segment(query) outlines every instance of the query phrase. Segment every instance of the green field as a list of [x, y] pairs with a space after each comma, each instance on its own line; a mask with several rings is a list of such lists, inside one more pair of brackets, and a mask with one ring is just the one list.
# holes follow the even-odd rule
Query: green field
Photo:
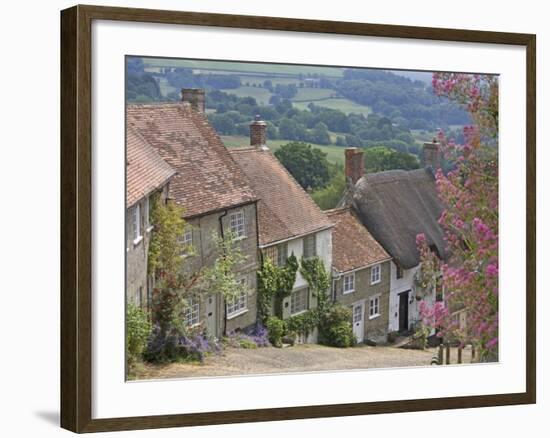
[[[327, 153], [327, 158], [329, 162], [343, 164], [344, 160], [344, 148], [330, 145], [320, 145], [312, 143], [307, 143]], [[244, 136], [220, 136], [224, 144], [229, 148], [249, 146], [249, 138]], [[288, 140], [275, 140], [269, 141], [268, 139], [267, 145], [273, 153], [283, 145], [292, 141]]]
[[[320, 101], [313, 101], [314, 104], [320, 106], [331, 109], [339, 110], [347, 114], [354, 113], [362, 114], [366, 116], [373, 111], [367, 106], [362, 105], [355, 103], [350, 100], [343, 98], [336, 98], [334, 99], [328, 99]], [[295, 106], [299, 109], [304, 110], [308, 108], [308, 104], [312, 101], [306, 101], [304, 102], [294, 102], [294, 106]]]
[[343, 69], [332, 67], [322, 67], [303, 65], [270, 64], [237, 62], [191, 60], [164, 58], [142, 58], [144, 63], [145, 67], [177, 67], [190, 68], [200, 70], [216, 71], [221, 70], [235, 72], [267, 74], [293, 76], [313, 74], [318, 74], [333, 77], [342, 77], [343, 73]]
[[336, 94], [336, 91], [332, 89], [312, 88], [299, 88], [296, 96], [291, 99], [294, 102], [308, 102], [315, 100], [322, 99], [326, 99], [331, 97]]
[[258, 104], [263, 105], [268, 105], [271, 94], [268, 90], [264, 88], [252, 87], [241, 87], [236, 89], [226, 89], [220, 90], [229, 94], [233, 94], [239, 97], [252, 97], [256, 100]]

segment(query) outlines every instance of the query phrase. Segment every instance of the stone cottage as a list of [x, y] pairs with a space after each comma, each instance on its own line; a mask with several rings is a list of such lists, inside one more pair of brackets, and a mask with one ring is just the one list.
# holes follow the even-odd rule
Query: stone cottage
[[[295, 255], [298, 260], [318, 256], [323, 262], [329, 273], [332, 265], [332, 231], [333, 225], [305, 191], [272, 153], [266, 144], [266, 123], [258, 118], [250, 124], [250, 147], [231, 149], [230, 154], [247, 177], [254, 191], [259, 198], [257, 206], [258, 218], [259, 248], [261, 257], [268, 257], [277, 265], [284, 265], [291, 254]], [[309, 288], [307, 282], [298, 272], [292, 293], [283, 302], [283, 319], [296, 315], [316, 306], [316, 300]], [[306, 341], [311, 342], [315, 341], [315, 333]]]
[[439, 152], [437, 143], [427, 143], [424, 149], [423, 167], [415, 170], [393, 170], [363, 175], [363, 154], [358, 148], [350, 148], [346, 150], [346, 176], [348, 183], [348, 188], [343, 201], [352, 207], [361, 221], [392, 258], [390, 276], [389, 331], [406, 332], [414, 328], [419, 320], [419, 306], [420, 298], [432, 303], [436, 298], [436, 290], [423, 297], [418, 294], [415, 285], [415, 278], [420, 266], [419, 254], [416, 243], [416, 236], [421, 233], [425, 234], [428, 245], [440, 258], [445, 258], [445, 243], [443, 233], [438, 221], [443, 209], [436, 191], [434, 169], [440, 166]]
[[344, 207], [324, 212], [335, 225], [332, 236], [333, 253], [332, 266], [332, 300], [349, 307], [352, 312], [353, 332], [358, 342], [370, 341], [377, 342], [386, 342], [389, 324], [390, 284], [391, 258], [381, 245], [375, 240], [350, 207]]
[[236, 239], [237, 245], [245, 259], [236, 269], [237, 275], [247, 291], [227, 303], [219, 293], [199, 298], [188, 296], [188, 308], [184, 322], [190, 326], [201, 324], [212, 334], [219, 337], [227, 332], [248, 327], [256, 322], [256, 272], [258, 268], [257, 248], [258, 244], [257, 205], [258, 199], [244, 174], [226, 149], [205, 115], [204, 90], [194, 89], [182, 90], [183, 102], [179, 103], [136, 105], [127, 105], [127, 119], [129, 128], [138, 132], [177, 173], [171, 180], [168, 196], [184, 209], [184, 218], [187, 224], [185, 233], [181, 238], [187, 249], [183, 266], [185, 275], [191, 275], [212, 264], [219, 256], [216, 241], [230, 232]]
[[147, 273], [149, 243], [153, 229], [149, 220], [150, 200], [158, 192], [165, 200], [168, 193], [169, 181], [175, 176], [175, 170], [169, 166], [133, 127], [128, 125], [126, 145], [126, 226], [126, 296], [127, 302], [131, 302], [140, 307], [149, 308], [152, 285], [152, 280]]

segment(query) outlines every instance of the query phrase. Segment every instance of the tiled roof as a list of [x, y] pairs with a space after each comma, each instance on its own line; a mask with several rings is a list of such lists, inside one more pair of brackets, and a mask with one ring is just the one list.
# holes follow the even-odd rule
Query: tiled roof
[[350, 208], [338, 208], [340, 209], [329, 210], [325, 212], [329, 218], [335, 225], [332, 236], [333, 264], [333, 268], [340, 272], [345, 272], [374, 264], [386, 260], [391, 259], [389, 255], [377, 241], [373, 237], [355, 214]]
[[264, 245], [310, 233], [333, 226], [327, 217], [278, 160], [270, 151], [258, 148], [230, 149], [231, 155], [247, 176], [253, 189], [260, 199], [258, 206], [258, 220], [260, 245]]
[[170, 182], [170, 196], [177, 203], [184, 207], [186, 217], [196, 216], [238, 205], [254, 202], [257, 198], [249, 185], [245, 176], [233, 160], [204, 114], [191, 109], [190, 105], [185, 103], [167, 104], [129, 105], [127, 109], [127, 124], [136, 129], [158, 153], [161, 157], [178, 172]]
[[131, 127], [127, 130], [126, 183], [126, 206], [130, 207], [142, 198], [165, 184], [169, 178], [175, 174], [175, 170], [170, 167], [145, 140]]
[[435, 246], [442, 258], [446, 258], [446, 248], [443, 232], [438, 222], [443, 210], [441, 202], [437, 193], [434, 175], [430, 168], [405, 171], [400, 169], [368, 174], [362, 177], [355, 185], [352, 196], [352, 202], [361, 220], [376, 239], [391, 255], [402, 268], [409, 269], [419, 264], [419, 254], [416, 243], [416, 236], [422, 232], [425, 236], [429, 246]]

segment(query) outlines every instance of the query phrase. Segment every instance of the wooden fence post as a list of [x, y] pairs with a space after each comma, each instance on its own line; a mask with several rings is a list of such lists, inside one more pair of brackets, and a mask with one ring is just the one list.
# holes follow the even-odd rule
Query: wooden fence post
[[473, 344], [471, 344], [471, 362], [473, 363], [475, 359], [475, 348]]
[[457, 362], [458, 364], [462, 364], [462, 353], [463, 347], [461, 346], [459, 346], [457, 352]]
[[444, 364], [443, 359], [443, 344], [441, 344], [439, 345], [438, 356], [438, 361], [439, 365], [443, 365]]
[[451, 348], [450, 350], [450, 345], [447, 341], [446, 346], [446, 364], [449, 365], [451, 361], [450, 356]]

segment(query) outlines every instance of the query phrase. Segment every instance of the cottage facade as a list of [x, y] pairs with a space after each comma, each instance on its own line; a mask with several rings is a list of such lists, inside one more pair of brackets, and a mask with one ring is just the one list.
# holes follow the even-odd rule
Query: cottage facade
[[229, 331], [243, 329], [256, 322], [256, 272], [258, 268], [258, 235], [256, 203], [258, 199], [249, 184], [247, 179], [230, 155], [204, 114], [204, 90], [182, 90], [184, 102], [167, 104], [131, 105], [127, 106], [127, 118], [129, 127], [137, 131], [176, 172], [170, 183], [168, 196], [184, 209], [184, 218], [187, 224], [184, 234], [181, 238], [187, 249], [184, 254], [183, 274], [190, 276], [211, 265], [220, 256], [216, 242], [219, 238], [232, 234], [244, 259], [235, 269], [236, 276], [244, 284], [246, 292], [232, 300], [227, 301], [219, 294], [192, 296], [187, 297], [188, 309], [184, 317], [188, 326], [202, 325], [212, 334], [218, 337]]
[[352, 315], [353, 332], [358, 342], [370, 341], [377, 342], [386, 342], [389, 323], [391, 257], [373, 237], [360, 221], [352, 209], [348, 207], [325, 211], [329, 218], [335, 225], [333, 232], [332, 299], [337, 302], [351, 309]]
[[445, 258], [445, 245], [443, 233], [439, 225], [438, 220], [443, 210], [437, 194], [433, 170], [439, 163], [437, 144], [429, 143], [426, 148], [424, 167], [410, 171], [394, 170], [363, 175], [363, 153], [355, 148], [346, 151], [346, 175], [349, 185], [344, 200], [357, 214], [363, 224], [392, 258], [390, 269], [390, 289], [388, 330], [393, 331], [406, 332], [415, 328], [420, 321], [419, 306], [421, 299], [432, 304], [436, 299], [436, 290], [421, 296], [415, 285], [415, 279], [420, 268], [419, 254], [416, 243], [416, 235], [423, 233], [430, 248], [441, 258]]
[[130, 127], [127, 131], [126, 190], [126, 300], [142, 308], [149, 308], [152, 289], [152, 280], [148, 273], [148, 256], [149, 244], [153, 230], [149, 218], [151, 199], [157, 193], [166, 199], [170, 180], [175, 174], [175, 170], [164, 161], [135, 129]]
[[[254, 191], [259, 197], [257, 209], [258, 213], [259, 253], [262, 258], [269, 258], [277, 265], [284, 265], [288, 257], [293, 254], [297, 259], [313, 257], [319, 257], [329, 273], [332, 265], [332, 223], [266, 146], [266, 123], [256, 119], [251, 125], [251, 147], [230, 149], [232, 157], [247, 177]], [[283, 320], [318, 306], [316, 300], [306, 281], [298, 272], [291, 295], [283, 300]], [[309, 338], [301, 341], [313, 342], [317, 339], [315, 332]]]

